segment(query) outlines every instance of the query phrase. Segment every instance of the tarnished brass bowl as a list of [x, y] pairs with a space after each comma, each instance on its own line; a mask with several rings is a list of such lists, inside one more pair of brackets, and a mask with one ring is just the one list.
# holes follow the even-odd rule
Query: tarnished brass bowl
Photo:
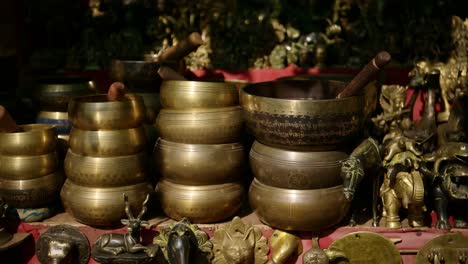
[[303, 151], [287, 150], [271, 147], [255, 141], [250, 152], [250, 163], [254, 176], [264, 184], [280, 188], [295, 189], [316, 189], [327, 188], [342, 184], [342, 178], [340, 177], [341, 161], [349, 157], [346, 153], [339, 151], [325, 151], [309, 152]]
[[177, 110], [162, 109], [160, 112], [156, 121], [156, 126], [159, 132], [160, 137], [167, 140], [180, 143], [199, 144], [217, 144], [237, 142], [241, 136], [243, 122], [242, 117], [242, 109], [238, 106], [233, 107], [209, 109]]
[[82, 186], [93, 187], [113, 187], [134, 184], [144, 181], [147, 175], [147, 155], [145, 151], [132, 155], [112, 157], [95, 157], [78, 155], [71, 150], [68, 150], [65, 160], [64, 165], [65, 172], [68, 178], [72, 180], [73, 182]]
[[191, 81], [171, 80], [169, 81], [164, 81], [161, 86], [161, 104], [163, 108], [178, 109], [207, 108], [228, 107], [238, 105], [239, 99], [239, 94], [234, 84], [222, 82], [211, 82]]
[[172, 183], [166, 180], [160, 180], [156, 189], [161, 203], [163, 211], [170, 217], [174, 219], [179, 220], [186, 217], [194, 223], [210, 223], [219, 221], [227, 218], [235, 214], [241, 206], [243, 193], [243, 186], [239, 183], [231, 183], [199, 186], [183, 185]]
[[118, 101], [109, 101], [104, 93], [99, 95], [77, 97], [70, 101], [68, 109], [68, 114], [73, 126], [85, 130], [102, 130], [123, 129], [140, 127], [145, 117], [145, 109], [143, 100], [140, 96], [133, 94], [126, 94], [124, 98]]
[[202, 185], [219, 184], [238, 181], [243, 174], [244, 156], [243, 146], [239, 143], [219, 144], [188, 144], [171, 142], [166, 140], [159, 139], [155, 148], [155, 161], [159, 170], [164, 178], [174, 183], [190, 185]]
[[111, 157], [135, 154], [144, 150], [146, 146], [146, 139], [145, 130], [143, 126], [135, 128], [112, 130], [100, 130], [96, 131], [86, 130], [82, 130], [77, 128], [73, 128], [70, 134], [69, 141], [70, 148], [77, 154], [98, 157]]
[[262, 222], [272, 227], [284, 230], [309, 231], [319, 231], [330, 227], [340, 222], [346, 215], [349, 209], [349, 203], [344, 197], [342, 185], [324, 189], [302, 190], [295, 190], [272, 187], [261, 183], [255, 178], [250, 186], [249, 195], [250, 205]]
[[36, 123], [43, 124], [47, 124], [54, 125], [57, 133], [60, 134], [69, 134], [72, 126], [71, 123], [68, 119], [68, 112], [62, 112], [44, 111], [40, 111], [36, 119]]
[[160, 102], [160, 97], [158, 93], [137, 93], [137, 95], [141, 96], [144, 102], [146, 111], [145, 114], [145, 123], [153, 125], [155, 121], [161, 107]]
[[19, 127], [24, 132], [5, 133], [0, 132], [0, 155], [40, 155], [49, 153], [55, 151], [57, 140], [57, 135], [54, 126], [43, 124], [31, 124], [27, 125], [20, 125]]
[[123, 197], [124, 192], [128, 197], [132, 211], [136, 212], [141, 210], [141, 206], [147, 194], [153, 192], [152, 187], [150, 183], [144, 182], [133, 185], [111, 188], [91, 188], [78, 185], [67, 179], [60, 193], [65, 210], [78, 221], [90, 226], [113, 226], [120, 225], [120, 219], [126, 219], [124, 200]]
[[7, 180], [26, 180], [36, 178], [50, 174], [57, 170], [58, 166], [58, 158], [56, 152], [52, 152], [47, 154], [30, 156], [14, 156], [0, 155], [0, 178]]
[[63, 172], [57, 171], [51, 174], [37, 178], [24, 180], [12, 180], [0, 179], [0, 193], [5, 200], [10, 206], [18, 208], [34, 208], [44, 206], [53, 202], [59, 197], [59, 192], [63, 182]]

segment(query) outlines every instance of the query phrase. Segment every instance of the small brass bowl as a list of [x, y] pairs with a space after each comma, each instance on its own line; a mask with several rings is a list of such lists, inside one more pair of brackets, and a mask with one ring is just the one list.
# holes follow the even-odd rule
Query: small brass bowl
[[124, 129], [133, 128], [141, 126], [145, 116], [145, 109], [143, 100], [140, 96], [132, 94], [126, 94], [122, 100], [116, 101], [108, 101], [107, 97], [104, 93], [99, 95], [77, 97], [70, 101], [68, 109], [69, 118], [73, 126], [85, 130], [101, 130]]
[[349, 156], [345, 152], [337, 151], [308, 152], [291, 150], [287, 150], [271, 147], [255, 141], [250, 152], [250, 163], [252, 170], [254, 176], [264, 184], [280, 188], [293, 189], [316, 189], [327, 188], [342, 184], [342, 179], [340, 175], [341, 166], [341, 162]]
[[0, 132], [0, 155], [40, 155], [54, 152], [57, 144], [57, 135], [54, 126], [42, 124], [30, 124], [28, 125], [20, 125], [19, 127], [24, 132], [5, 133]]
[[208, 109], [186, 110], [176, 110], [162, 109], [160, 112], [156, 121], [156, 126], [159, 132], [160, 137], [167, 140], [180, 143], [197, 144], [217, 144], [238, 142], [242, 131], [242, 109], [238, 106], [234, 107]]
[[54, 125], [57, 133], [60, 134], [69, 134], [72, 126], [71, 122], [68, 119], [68, 112], [62, 112], [44, 111], [40, 111], [36, 119], [36, 123], [43, 124], [47, 124]]
[[68, 150], [64, 163], [64, 167], [67, 177], [77, 184], [88, 187], [113, 187], [134, 184], [144, 181], [147, 175], [147, 155], [145, 151], [132, 155], [112, 157], [95, 157], [78, 155], [71, 150]]
[[239, 183], [231, 183], [199, 186], [183, 185], [172, 183], [166, 180], [160, 180], [156, 189], [161, 203], [163, 211], [172, 219], [179, 220], [186, 217], [194, 223], [213, 223], [230, 217], [236, 213], [241, 206], [244, 187]]
[[178, 109], [209, 108], [214, 108], [235, 106], [239, 104], [239, 94], [234, 84], [222, 82], [209, 82], [193, 81], [171, 80], [162, 82], [160, 93], [161, 93], [161, 104], [163, 108]]
[[58, 158], [56, 152], [52, 152], [47, 154], [30, 156], [12, 156], [0, 155], [0, 178], [7, 180], [26, 180], [36, 178], [50, 174], [57, 170], [58, 166]]
[[146, 111], [145, 114], [145, 124], [149, 124], [153, 125], [155, 121], [161, 107], [160, 102], [160, 97], [158, 93], [137, 93], [137, 95], [141, 96], [144, 102]]
[[155, 148], [155, 161], [163, 177], [173, 183], [189, 185], [201, 185], [220, 184], [238, 181], [239, 177], [243, 175], [244, 157], [244, 150], [242, 145], [238, 143], [220, 144], [191, 144], [177, 143], [159, 139]]
[[124, 192], [128, 197], [132, 212], [137, 212], [141, 210], [141, 206], [147, 194], [153, 192], [151, 184], [146, 182], [121, 187], [109, 188], [93, 188], [81, 186], [72, 182], [70, 179], [67, 179], [60, 193], [65, 210], [78, 221], [87, 225], [94, 226], [114, 226], [121, 225], [120, 220], [128, 218], [125, 213], [125, 208], [123, 196]]
[[349, 203], [344, 197], [342, 185], [323, 189], [301, 190], [295, 190], [272, 187], [261, 183], [256, 179], [254, 179], [249, 190], [249, 198], [250, 204], [255, 213], [259, 216], [260, 220], [266, 224], [275, 228], [283, 230], [308, 231], [320, 231], [333, 226], [340, 222], [346, 215], [349, 209]]
[[80, 155], [84, 155], [96, 157], [111, 157], [129, 155], [138, 153], [144, 150], [146, 146], [146, 139], [145, 130], [143, 126], [135, 128], [112, 130], [100, 130], [96, 131], [86, 130], [82, 130], [77, 128], [73, 128], [70, 134], [69, 141], [69, 145], [73, 152]]
[[10, 206], [17, 208], [35, 208], [44, 206], [54, 202], [59, 198], [60, 189], [63, 183], [63, 172], [57, 171], [51, 174], [37, 178], [24, 180], [10, 180], [0, 179], [0, 191], [1, 195]]

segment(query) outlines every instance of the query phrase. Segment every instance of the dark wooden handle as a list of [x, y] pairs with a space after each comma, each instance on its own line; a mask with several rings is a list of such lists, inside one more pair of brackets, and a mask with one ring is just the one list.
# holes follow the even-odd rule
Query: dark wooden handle
[[343, 90], [342, 92], [338, 94], [337, 98], [350, 97], [359, 94], [362, 89], [371, 81], [373, 80], [379, 71], [391, 61], [391, 55], [385, 51], [381, 51], [361, 70]]
[[119, 82], [115, 82], [113, 83], [112, 83], [108, 91], [107, 95], [107, 99], [110, 101], [116, 101], [120, 100], [124, 97], [125, 93], [125, 86], [123, 83]]
[[180, 74], [169, 67], [165, 66], [161, 66], [157, 71], [160, 76], [163, 80], [186, 80], [186, 78]]
[[20, 130], [15, 121], [6, 109], [6, 108], [0, 105], [0, 132], [6, 132], [8, 133], [19, 132]]
[[203, 41], [201, 35], [197, 32], [193, 32], [186, 38], [182, 40], [175, 46], [170, 47], [167, 49], [159, 56], [158, 61], [162, 61], [179, 60], [198, 48], [199, 46], [203, 44]]

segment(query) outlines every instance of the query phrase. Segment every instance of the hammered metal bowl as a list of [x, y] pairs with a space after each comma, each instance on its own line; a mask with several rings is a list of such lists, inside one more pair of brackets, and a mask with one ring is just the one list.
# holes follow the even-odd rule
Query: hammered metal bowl
[[280, 188], [295, 189], [318, 189], [332, 187], [343, 183], [340, 174], [341, 166], [341, 162], [349, 156], [345, 153], [340, 151], [322, 151], [312, 152], [289, 150], [271, 147], [255, 141], [250, 152], [250, 163], [253, 174], [258, 180], [267, 185]]
[[50, 174], [57, 170], [59, 164], [57, 154], [56, 152], [52, 152], [47, 154], [30, 156], [14, 156], [0, 155], [0, 178], [7, 180], [26, 180], [36, 178]]
[[145, 124], [148, 124], [153, 125], [155, 121], [161, 107], [160, 102], [160, 97], [158, 93], [137, 93], [137, 95], [141, 96], [144, 102], [146, 111], [145, 114]]
[[171, 80], [169, 81], [164, 81], [161, 86], [161, 104], [163, 108], [176, 109], [210, 108], [228, 107], [238, 105], [239, 99], [239, 94], [234, 84], [219, 82], [184, 81], [178, 80]]
[[99, 95], [77, 97], [70, 101], [68, 109], [69, 118], [73, 126], [85, 130], [105, 130], [122, 129], [135, 128], [141, 126], [145, 117], [145, 108], [143, 100], [140, 96], [133, 94], [126, 94], [122, 100], [116, 101], [109, 101], [104, 93]]
[[297, 190], [278, 188], [269, 186], [262, 183], [255, 178], [250, 186], [249, 195], [250, 205], [261, 221], [270, 226], [276, 228], [283, 230], [308, 231], [320, 231], [333, 226], [340, 222], [346, 215], [349, 209], [349, 203], [345, 198], [343, 192], [343, 186], [339, 185], [331, 188], [306, 190]]
[[36, 123], [41, 124], [47, 124], [54, 125], [57, 133], [60, 134], [66, 134], [70, 133], [70, 132], [72, 125], [70, 121], [68, 119], [68, 112], [64, 112], [44, 111], [40, 111], [36, 119]]
[[145, 150], [146, 146], [146, 139], [145, 130], [143, 126], [135, 128], [114, 130], [100, 130], [96, 131], [86, 130], [82, 130], [77, 128], [73, 128], [70, 134], [69, 141], [69, 145], [73, 152], [80, 155], [84, 155], [96, 157], [111, 157], [135, 154]]
[[144, 181], [147, 175], [147, 155], [145, 151], [136, 154], [123, 156], [111, 157], [95, 157], [78, 155], [71, 150], [68, 150], [65, 160], [64, 165], [65, 172], [68, 178], [78, 185], [89, 187], [113, 187], [134, 184]]
[[57, 135], [54, 126], [42, 124], [31, 124], [27, 125], [20, 125], [19, 128], [24, 132], [6, 133], [0, 132], [0, 155], [40, 155], [49, 153], [55, 151], [57, 142]]
[[163, 210], [171, 219], [179, 220], [186, 217], [194, 223], [211, 223], [220, 221], [230, 217], [236, 213], [241, 206], [244, 187], [239, 183], [231, 183], [199, 186], [183, 185], [172, 183], [166, 180], [161, 180], [156, 188], [161, 204]]
[[230, 182], [238, 181], [243, 174], [244, 164], [244, 151], [243, 147], [240, 143], [218, 144], [188, 144], [171, 142], [166, 140], [159, 139], [155, 148], [155, 161], [159, 170], [164, 178], [173, 183], [191, 185], [201, 185], [220, 184]]
[[150, 183], [144, 182], [133, 185], [110, 188], [91, 188], [78, 185], [67, 179], [60, 193], [63, 205], [67, 213], [68, 213], [78, 221], [87, 225], [94, 226], [112, 226], [121, 225], [119, 220], [128, 218], [125, 213], [125, 208], [123, 196], [124, 192], [128, 197], [132, 212], [139, 212], [147, 194], [153, 192], [152, 187]]
[[238, 106], [232, 107], [208, 109], [178, 110], [161, 109], [156, 122], [156, 126], [159, 132], [160, 137], [173, 142], [193, 144], [217, 144], [238, 142], [241, 134], [243, 122], [242, 117], [242, 109]]

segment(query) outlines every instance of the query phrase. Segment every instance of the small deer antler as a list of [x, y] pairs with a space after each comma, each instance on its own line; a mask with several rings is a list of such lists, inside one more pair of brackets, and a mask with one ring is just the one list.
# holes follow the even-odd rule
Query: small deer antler
[[146, 197], [142, 205], [142, 208], [138, 216], [137, 217], [138, 220], [142, 219], [141, 218], [145, 213], [147, 209], [146, 205], [149, 200], [150, 196], [149, 192], [146, 196]]
[[125, 207], [125, 211], [129, 219], [129, 220], [133, 220], [135, 219], [131, 210], [130, 205], [128, 201], [128, 197], [124, 192], [123, 196], [124, 196]]

